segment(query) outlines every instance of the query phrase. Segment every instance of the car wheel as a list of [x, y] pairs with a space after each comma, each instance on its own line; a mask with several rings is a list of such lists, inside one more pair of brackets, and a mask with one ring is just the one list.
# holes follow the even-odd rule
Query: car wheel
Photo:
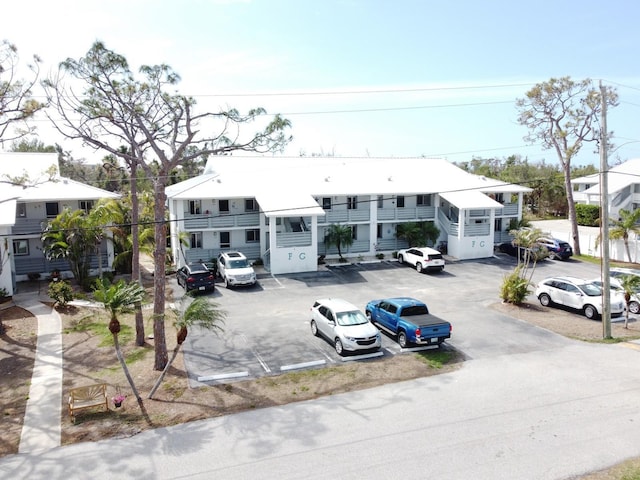
[[559, 257], [558, 258], [554, 252], [550, 252], [549, 254], [549, 258], [552, 260], [557, 260]]
[[593, 319], [598, 315], [595, 307], [591, 305], [586, 305], [584, 308], [584, 315], [589, 319]]
[[311, 329], [311, 333], [315, 336], [319, 336], [317, 335], [319, 334], [316, 322], [313, 320], [311, 320], [310, 325]]
[[397, 341], [401, 348], [406, 348], [408, 344], [406, 334], [404, 331], [400, 331], [397, 335]]
[[548, 306], [552, 303], [549, 295], [545, 293], [543, 293], [539, 295], [539, 300], [542, 306]]
[[343, 356], [344, 354], [343, 344], [339, 338], [336, 338], [334, 344], [336, 352], [338, 355]]
[[400, 264], [404, 264], [404, 260], [403, 255], [399, 255], [398, 257], [398, 261]]
[[633, 314], [637, 314], [640, 313], [640, 305], [638, 302], [632, 301], [629, 305], [629, 312]]
[[418, 273], [422, 273], [423, 269], [423, 267], [421, 263], [419, 261], [416, 265], [416, 269]]

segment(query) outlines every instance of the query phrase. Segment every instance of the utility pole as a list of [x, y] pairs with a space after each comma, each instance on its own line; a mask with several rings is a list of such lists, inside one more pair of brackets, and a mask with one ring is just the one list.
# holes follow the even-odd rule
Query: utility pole
[[606, 92], [601, 80], [598, 86], [600, 86], [602, 110], [601, 117], [600, 148], [600, 175], [601, 235], [601, 275], [603, 288], [602, 303], [602, 316], [603, 338], [607, 339], [611, 338], [611, 307], [610, 300], [611, 296], [610, 279], [609, 225], [608, 178], [608, 161], [607, 156], [608, 144], [607, 133], [606, 112], [607, 104], [605, 96]]

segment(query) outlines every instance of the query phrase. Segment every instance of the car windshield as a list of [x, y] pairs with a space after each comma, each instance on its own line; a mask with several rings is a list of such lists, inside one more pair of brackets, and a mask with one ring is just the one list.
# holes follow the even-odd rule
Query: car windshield
[[249, 266], [247, 260], [243, 259], [239, 259], [241, 260], [233, 260], [229, 262], [229, 268], [245, 268]]
[[580, 290], [588, 296], [601, 296], [602, 294], [602, 288], [597, 285], [593, 283], [586, 283], [581, 285], [577, 285]]
[[343, 326], [358, 325], [367, 323], [368, 321], [362, 312], [356, 310], [356, 311], [341, 312], [337, 313], [337, 324]]

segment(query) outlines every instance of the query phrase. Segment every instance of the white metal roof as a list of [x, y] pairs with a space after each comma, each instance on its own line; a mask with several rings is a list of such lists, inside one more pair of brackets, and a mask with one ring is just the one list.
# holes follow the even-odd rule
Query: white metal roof
[[[640, 183], [640, 158], [631, 159], [619, 165], [614, 166], [609, 169], [607, 177], [608, 189], [609, 194], [616, 193], [631, 185]], [[595, 185], [585, 190], [581, 193], [589, 195], [600, 195], [600, 174], [592, 174], [574, 179], [570, 182], [574, 184], [592, 183], [596, 182]]]
[[478, 193], [477, 199], [484, 195], [480, 192], [528, 192], [532, 189], [517, 185], [507, 184], [468, 173], [442, 158], [405, 158], [301, 157], [256, 157], [214, 156], [208, 160], [205, 174], [167, 188], [168, 197], [174, 199], [188, 199], [260, 197], [278, 205], [278, 209], [287, 204], [287, 199], [294, 191], [317, 197], [340, 195], [370, 195], [423, 194], [472, 190]]

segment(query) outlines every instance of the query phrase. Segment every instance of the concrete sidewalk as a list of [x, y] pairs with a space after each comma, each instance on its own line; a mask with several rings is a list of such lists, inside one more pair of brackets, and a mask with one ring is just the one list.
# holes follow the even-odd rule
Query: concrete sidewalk
[[13, 302], [36, 316], [38, 321], [37, 342], [34, 366], [19, 447], [19, 453], [34, 453], [60, 446], [61, 436], [61, 419], [63, 364], [61, 328], [61, 318], [55, 310], [44, 303], [52, 301], [46, 293], [46, 284], [39, 282], [34, 283], [27, 282], [19, 285], [18, 293], [13, 296]]

